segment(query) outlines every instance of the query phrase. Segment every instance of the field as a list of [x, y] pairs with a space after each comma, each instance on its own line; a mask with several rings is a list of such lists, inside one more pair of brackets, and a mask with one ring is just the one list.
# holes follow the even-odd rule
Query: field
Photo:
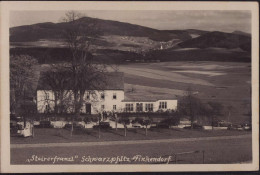
[[[125, 94], [126, 98], [137, 99], [177, 99], [184, 95], [187, 89], [191, 88], [198, 97], [205, 102], [212, 101], [216, 101], [222, 103], [225, 107], [232, 106], [231, 112], [230, 121], [234, 123], [239, 123], [250, 120], [248, 114], [250, 110], [251, 98], [251, 63], [223, 62], [162, 62], [160, 63], [145, 63], [121, 65], [119, 67], [119, 71], [125, 72]], [[226, 111], [227, 116], [228, 111]]]

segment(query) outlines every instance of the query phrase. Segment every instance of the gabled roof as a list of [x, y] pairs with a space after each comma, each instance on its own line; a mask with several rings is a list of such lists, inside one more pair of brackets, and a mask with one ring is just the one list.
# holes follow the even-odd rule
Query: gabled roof
[[[40, 73], [40, 77], [38, 83], [37, 90], [59, 90], [63, 89], [68, 90], [72, 90], [74, 86], [72, 79], [71, 74], [67, 72], [56, 72], [50, 71], [48, 72], [42, 72]], [[124, 90], [124, 73], [122, 72], [108, 72], [102, 74], [102, 78], [98, 81], [93, 81], [93, 83], [86, 89], [89, 90]]]

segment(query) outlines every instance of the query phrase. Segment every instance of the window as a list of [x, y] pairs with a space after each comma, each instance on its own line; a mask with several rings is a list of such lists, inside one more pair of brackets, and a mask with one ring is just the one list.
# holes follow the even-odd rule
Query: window
[[113, 105], [113, 110], [116, 110], [116, 105]]
[[134, 111], [133, 110], [133, 104], [126, 104], [125, 108], [126, 112]]
[[145, 110], [148, 111], [153, 111], [153, 104], [151, 103], [149, 103], [145, 105]]
[[159, 109], [167, 109], [167, 102], [160, 102], [159, 105]]
[[116, 93], [113, 93], [113, 99], [117, 99]]
[[105, 94], [103, 93], [101, 93], [101, 99], [105, 100], [103, 99], [105, 99]]
[[143, 104], [141, 103], [136, 103], [136, 112], [142, 112], [143, 110]]
[[101, 109], [104, 110], [105, 109], [105, 105], [101, 105]]

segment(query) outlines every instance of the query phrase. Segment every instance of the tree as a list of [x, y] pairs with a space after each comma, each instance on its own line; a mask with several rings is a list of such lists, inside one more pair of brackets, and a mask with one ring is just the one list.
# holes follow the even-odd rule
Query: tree
[[232, 105], [228, 105], [227, 107], [228, 113], [228, 122], [230, 122], [231, 112], [233, 111], [234, 107]]
[[191, 125], [191, 129], [193, 129], [194, 122], [200, 114], [201, 112], [201, 106], [203, 105], [199, 98], [195, 97], [195, 96], [190, 88], [188, 88], [183, 97], [180, 101], [178, 107], [179, 105], [179, 111], [184, 115], [190, 116]]
[[[88, 89], [97, 89], [102, 90], [102, 83], [104, 86], [105, 79], [105, 75], [107, 71], [107, 65], [104, 64], [95, 60], [94, 60], [93, 56], [90, 52], [89, 48], [90, 44], [88, 36], [94, 36], [94, 33], [90, 32], [94, 30], [87, 30], [86, 26], [84, 25], [78, 20], [82, 15], [74, 11], [70, 11], [65, 14], [64, 21], [69, 25], [68, 29], [64, 31], [65, 42], [66, 42], [71, 54], [71, 58], [67, 65], [66, 65], [71, 76], [73, 103], [73, 111], [76, 116], [80, 116], [80, 111], [84, 102], [84, 95]], [[73, 124], [71, 130], [71, 136], [73, 132]], [[74, 117], [72, 120], [74, 123]]]
[[[26, 55], [11, 55], [10, 58], [10, 112], [13, 114], [19, 114], [23, 116], [24, 121], [24, 125], [25, 127], [27, 115], [29, 117], [31, 112], [28, 112], [27, 107], [28, 107], [29, 111], [36, 110], [36, 109], [35, 105], [30, 105], [30, 108], [29, 106], [25, 104], [29, 101], [32, 102], [32, 100], [28, 100], [34, 96], [34, 93], [33, 95], [36, 79], [36, 75], [35, 73], [37, 64], [37, 60], [34, 58], [30, 56]], [[26, 105], [26, 108], [22, 107]], [[35, 109], [31, 109], [31, 108], [35, 108]]]
[[126, 138], [127, 134], [127, 125], [130, 124], [130, 121], [128, 117], [127, 116], [123, 116], [119, 119], [119, 123], [123, 124], [124, 126], [124, 135]]
[[145, 134], [147, 137], [147, 126], [151, 124], [151, 120], [147, 119], [141, 120], [141, 123], [140, 124], [144, 126], [145, 126]]
[[49, 106], [51, 106], [51, 103], [54, 104], [54, 111], [52, 111], [56, 114], [66, 113], [71, 106], [70, 102], [72, 99], [72, 95], [69, 90], [69, 86], [68, 82], [70, 81], [69, 76], [70, 78], [70, 73], [68, 70], [67, 71], [65, 66], [58, 64], [60, 65], [51, 65], [50, 71], [43, 72], [41, 76], [42, 76], [38, 83], [46, 84], [49, 88], [53, 90], [54, 98], [52, 99], [48, 98], [48, 91], [44, 91], [45, 93], [45, 103]]
[[211, 107], [211, 111], [210, 114], [211, 112], [212, 122], [212, 128], [213, 130], [214, 121], [217, 121], [217, 117], [221, 115], [222, 115], [223, 109], [224, 108], [222, 104], [218, 102], [208, 102], [209, 106]]
[[167, 120], [167, 122], [169, 125], [170, 126], [175, 126], [179, 124], [181, 115], [179, 112], [180, 111], [169, 111], [168, 116], [169, 116]]
[[115, 120], [115, 124], [116, 130], [117, 131], [118, 118], [117, 113], [113, 113], [113, 116]]

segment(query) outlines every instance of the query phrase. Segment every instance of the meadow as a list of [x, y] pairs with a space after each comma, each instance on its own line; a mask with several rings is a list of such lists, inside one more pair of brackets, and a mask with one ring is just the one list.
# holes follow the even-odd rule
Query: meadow
[[[145, 63], [119, 65], [119, 71], [125, 72], [125, 94], [126, 98], [137, 99], [178, 99], [182, 97], [189, 87], [193, 91], [196, 96], [206, 103], [207, 101], [220, 102], [227, 108], [229, 105], [231, 109], [229, 120], [234, 123], [238, 123], [249, 121], [250, 116], [248, 114], [250, 110], [251, 106], [251, 63], [227, 62], [208, 62], [204, 61], [194, 62], [188, 61], [182, 62], [178, 61], [178, 62]], [[226, 119], [228, 111], [226, 111], [222, 119]]]

